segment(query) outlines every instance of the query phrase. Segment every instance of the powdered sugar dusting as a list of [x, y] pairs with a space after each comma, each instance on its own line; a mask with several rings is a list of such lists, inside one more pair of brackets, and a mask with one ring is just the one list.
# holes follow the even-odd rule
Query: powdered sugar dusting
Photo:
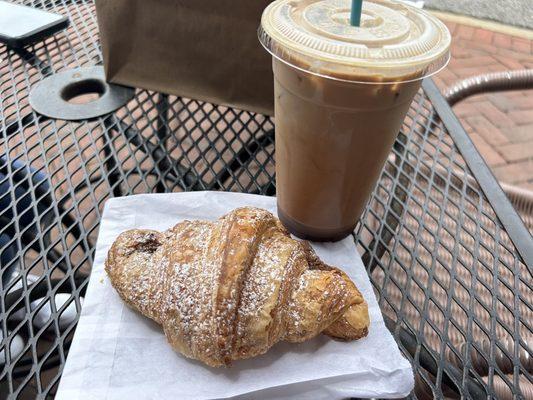
[[145, 230], [126, 231], [118, 237], [111, 249], [106, 264], [106, 270], [122, 298], [131, 306], [150, 318], [157, 320], [157, 307], [154, 299], [161, 295], [158, 291], [154, 290], [154, 283], [159, 277], [158, 270], [160, 266], [153, 256], [160, 245], [161, 234], [155, 231]]
[[319, 333], [340, 315], [351, 300], [346, 284], [339, 272], [323, 265], [306, 245], [292, 239], [271, 214], [262, 209], [245, 208], [234, 211], [215, 222], [201, 221], [185, 221], [164, 232], [136, 230], [126, 232], [118, 238], [109, 253], [107, 270], [113, 284], [124, 300], [147, 316], [162, 324], [166, 335], [172, 346], [183, 354], [214, 366], [224, 365], [232, 360], [251, 357], [265, 352], [278, 340], [302, 341]]
[[211, 285], [213, 270], [204, 261], [204, 257], [212, 231], [212, 223], [195, 221], [185, 232], [181, 232], [165, 246], [170, 261], [167, 268], [168, 288], [170, 294], [167, 298], [165, 313], [168, 317], [165, 322], [173, 327], [174, 331], [178, 332], [175, 339], [180, 341], [180, 344], [187, 347], [187, 351], [192, 356], [200, 354], [204, 352], [209, 353], [213, 351], [209, 338], [209, 333], [211, 326]]

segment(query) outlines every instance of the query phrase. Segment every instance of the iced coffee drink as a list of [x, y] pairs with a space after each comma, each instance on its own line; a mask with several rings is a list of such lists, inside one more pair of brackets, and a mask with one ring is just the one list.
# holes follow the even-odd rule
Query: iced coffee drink
[[411, 103], [421, 84], [421, 79], [444, 67], [449, 57], [450, 35], [445, 26], [433, 17], [419, 10], [391, 1], [364, 1], [361, 27], [351, 27], [349, 22], [350, 1], [316, 0], [278, 0], [270, 5], [263, 14], [260, 38], [265, 47], [272, 53], [275, 88], [276, 162], [276, 181], [279, 218], [292, 233], [303, 238], [320, 241], [340, 240], [352, 232], [374, 187]]

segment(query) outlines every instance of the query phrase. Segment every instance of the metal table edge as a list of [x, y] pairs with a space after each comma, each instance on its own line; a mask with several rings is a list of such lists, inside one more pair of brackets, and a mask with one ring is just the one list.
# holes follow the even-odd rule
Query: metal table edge
[[434, 79], [425, 79], [422, 86], [424, 91], [430, 100], [441, 121], [442, 121], [471, 171], [508, 234], [527, 267], [529, 272], [533, 274], [533, 238], [509, 200], [492, 172], [470, 138], [459, 120], [433, 80]]

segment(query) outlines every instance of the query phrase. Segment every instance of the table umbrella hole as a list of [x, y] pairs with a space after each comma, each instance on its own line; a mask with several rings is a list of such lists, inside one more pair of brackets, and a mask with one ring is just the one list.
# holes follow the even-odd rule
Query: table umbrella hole
[[66, 101], [72, 104], [87, 104], [96, 101], [104, 95], [106, 91], [106, 83], [97, 79], [86, 79], [76, 82], [70, 83], [61, 90], [61, 98]]

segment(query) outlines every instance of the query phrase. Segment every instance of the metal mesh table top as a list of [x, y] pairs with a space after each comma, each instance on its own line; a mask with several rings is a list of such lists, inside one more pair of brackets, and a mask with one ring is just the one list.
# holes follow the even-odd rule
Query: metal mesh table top
[[[103, 204], [109, 197], [143, 193], [195, 190], [223, 190], [275, 195], [273, 122], [268, 117], [202, 102], [138, 89], [134, 99], [115, 113], [92, 121], [68, 122], [44, 118], [34, 113], [28, 103], [29, 88], [48, 75], [69, 68], [102, 64], [93, 0], [24, 1], [24, 3], [68, 15], [72, 23], [68, 29], [24, 50], [10, 50], [0, 44], [0, 256], [2, 276], [0, 290], [1, 329], [0, 364], [0, 398], [41, 398], [54, 397], [79, 315], [93, 258]], [[428, 80], [414, 101], [378, 183], [354, 235], [354, 243], [362, 255], [384, 315], [403, 352], [412, 363], [417, 383], [411, 398], [533, 398], [532, 359], [533, 296], [532, 292], [533, 242], [460, 125], [432, 82]]]

